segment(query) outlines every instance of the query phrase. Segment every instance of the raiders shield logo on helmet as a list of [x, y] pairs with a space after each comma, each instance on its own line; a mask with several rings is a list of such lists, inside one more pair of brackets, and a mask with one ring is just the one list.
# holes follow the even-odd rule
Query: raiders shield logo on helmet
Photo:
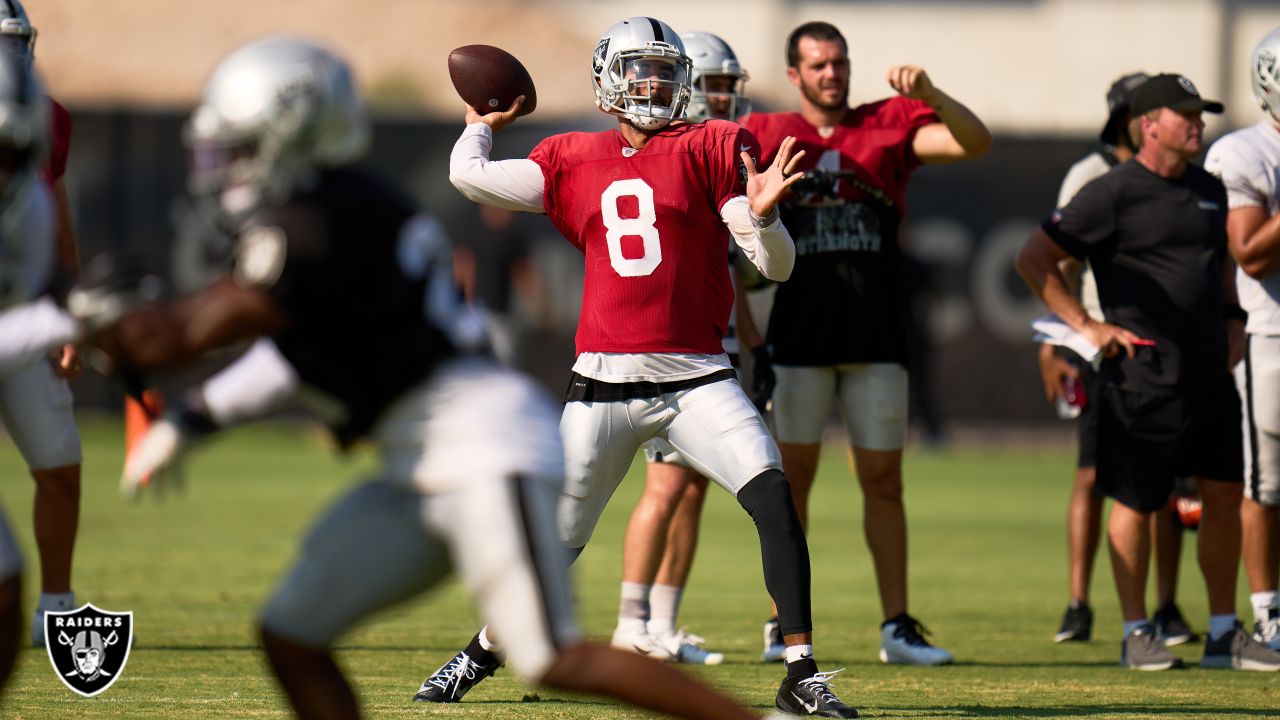
[[133, 637], [132, 612], [110, 612], [87, 604], [75, 610], [61, 612], [47, 611], [45, 615], [45, 639], [46, 649], [54, 670], [65, 685], [82, 696], [91, 697], [104, 692], [119, 678], [128, 660]]
[[597, 74], [601, 73], [604, 69], [610, 43], [610, 37], [604, 37], [599, 42], [596, 49], [593, 54], [593, 71]]

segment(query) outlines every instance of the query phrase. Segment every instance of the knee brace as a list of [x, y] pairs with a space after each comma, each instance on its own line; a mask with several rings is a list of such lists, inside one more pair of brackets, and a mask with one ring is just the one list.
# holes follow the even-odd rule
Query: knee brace
[[778, 608], [781, 629], [784, 635], [812, 631], [810, 584], [811, 576], [807, 542], [791, 494], [790, 485], [781, 471], [770, 469], [753, 478], [738, 492], [737, 499], [754, 521], [759, 535], [766, 587]]

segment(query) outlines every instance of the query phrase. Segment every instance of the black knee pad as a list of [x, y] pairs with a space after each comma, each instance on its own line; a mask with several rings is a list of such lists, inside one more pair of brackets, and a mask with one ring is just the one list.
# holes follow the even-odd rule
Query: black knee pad
[[772, 526], [784, 527], [794, 523], [795, 528], [799, 529], [799, 519], [792, 499], [790, 484], [780, 470], [770, 469], [755, 477], [739, 490], [737, 500], [759, 527], [762, 523]]

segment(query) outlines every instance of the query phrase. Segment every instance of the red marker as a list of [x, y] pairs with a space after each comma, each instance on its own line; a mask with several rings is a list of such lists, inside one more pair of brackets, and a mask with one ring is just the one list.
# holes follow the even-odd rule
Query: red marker
[[1142, 338], [1135, 338], [1131, 340], [1133, 345], [1140, 346], [1154, 347], [1157, 343], [1153, 340]]

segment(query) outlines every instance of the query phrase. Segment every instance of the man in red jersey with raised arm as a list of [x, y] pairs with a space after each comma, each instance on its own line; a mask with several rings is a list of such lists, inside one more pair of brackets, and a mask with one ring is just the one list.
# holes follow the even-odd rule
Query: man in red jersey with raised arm
[[[905, 290], [899, 232], [909, 174], [924, 163], [938, 163], [978, 157], [991, 145], [990, 133], [972, 112], [934, 86], [922, 68], [906, 65], [890, 68], [886, 80], [898, 96], [852, 108], [847, 102], [850, 68], [847, 43], [837, 28], [825, 22], [810, 22], [793, 30], [787, 45], [788, 79], [802, 94], [799, 113], [752, 113], [745, 124], [760, 139], [766, 160], [781, 152], [785, 139], [794, 136], [797, 148], [808, 153], [802, 165], [807, 177], [781, 205], [782, 217], [796, 242], [796, 264], [791, 280], [778, 286], [766, 340], [772, 355], [777, 382], [773, 399], [774, 424], [785, 471], [795, 493], [795, 503], [806, 526], [808, 497], [817, 470], [822, 432], [834, 404], [840, 408], [864, 500], [864, 529], [875, 567], [883, 613], [880, 656], [883, 662], [932, 665], [952, 662], [951, 654], [926, 642], [921, 625], [907, 613], [907, 535], [901, 469], [908, 410]], [[784, 652], [775, 619], [765, 625], [765, 661], [779, 660]]]
[[[722, 344], [734, 295], [725, 261], [726, 226], [744, 255], [768, 278], [786, 279], [793, 265], [794, 247], [777, 214], [776, 201], [802, 176], [793, 173], [792, 139], [784, 140], [767, 172], [756, 173], [757, 142], [743, 127], [726, 121], [678, 122], [689, 99], [691, 67], [680, 36], [662, 21], [635, 16], [615, 24], [601, 37], [591, 61], [597, 107], [619, 118], [616, 131], [559, 134], [542, 141], [526, 159], [489, 161], [492, 133], [513, 121], [518, 107], [482, 116], [468, 107], [467, 125], [451, 155], [450, 180], [468, 199], [521, 211], [544, 213], [585, 256], [585, 287], [573, 369], [561, 421], [568, 473], [558, 508], [560, 537], [573, 553], [585, 546], [607, 502], [645, 441], [662, 437], [701, 474], [733, 493], [759, 530], [766, 585], [777, 602], [787, 648], [787, 674], [774, 701], [782, 711], [811, 716], [849, 718], [858, 715], [830, 690], [830, 673], [819, 672], [813, 657], [808, 550], [776, 447], [762, 419], [736, 379]], [[454, 702], [499, 665], [492, 639], [483, 632], [422, 685], [417, 700]]]

